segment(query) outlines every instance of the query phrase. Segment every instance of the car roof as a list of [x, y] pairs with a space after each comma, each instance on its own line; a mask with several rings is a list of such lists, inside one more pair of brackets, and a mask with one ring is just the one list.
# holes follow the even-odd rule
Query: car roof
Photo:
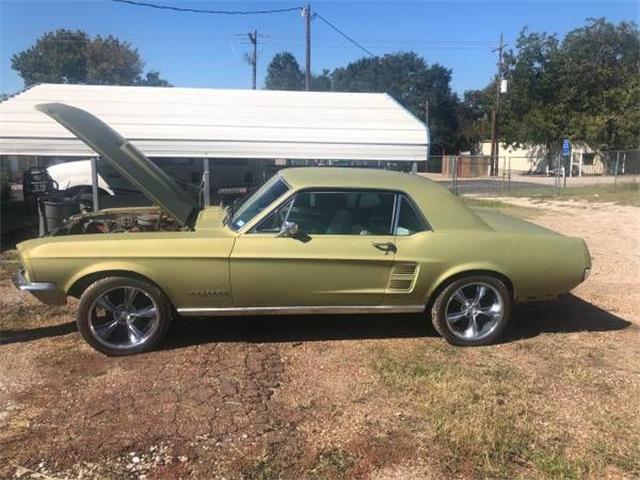
[[369, 168], [319, 167], [300, 167], [284, 169], [279, 172], [286, 182], [295, 189], [309, 187], [362, 188], [389, 189], [395, 190], [411, 188], [412, 187], [434, 189], [442, 188], [436, 183], [418, 176], [399, 172]]
[[476, 228], [485, 229], [489, 228], [487, 224], [446, 188], [433, 181], [418, 175], [385, 170], [365, 168], [319, 167], [300, 167], [280, 170], [279, 175], [295, 190], [307, 188], [333, 188], [382, 189], [403, 192], [410, 196], [419, 206], [433, 228], [443, 229]]

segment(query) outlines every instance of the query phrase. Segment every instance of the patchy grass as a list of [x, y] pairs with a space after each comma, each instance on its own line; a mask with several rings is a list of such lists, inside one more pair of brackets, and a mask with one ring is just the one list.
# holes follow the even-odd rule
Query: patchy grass
[[[519, 349], [514, 347], [513, 361], [504, 361], [503, 355], [490, 350], [435, 352], [431, 350], [418, 350], [380, 357], [372, 364], [383, 385], [405, 398], [406, 408], [415, 414], [416, 429], [421, 431], [434, 454], [433, 461], [445, 476], [459, 476], [477, 478], [508, 478], [525, 477], [561, 479], [600, 478], [606, 475], [634, 477], [640, 475], [640, 434], [633, 431], [638, 422], [633, 418], [633, 388], [621, 396], [605, 393], [607, 388], [613, 391], [620, 390], [623, 380], [611, 380], [606, 369], [608, 364], [585, 364], [586, 352], [581, 348], [570, 352], [536, 339], [528, 350], [530, 355], [539, 358], [538, 365], [518, 366], [517, 358]], [[605, 357], [609, 346], [589, 344], [590, 357], [597, 348], [599, 357]]]
[[591, 202], [608, 202], [620, 205], [640, 206], [640, 184], [635, 183], [621, 183], [617, 185], [602, 185], [579, 187], [572, 187], [561, 190], [559, 198]]
[[539, 216], [546, 212], [541, 208], [536, 208], [517, 205], [498, 200], [475, 197], [461, 197], [466, 205], [472, 208], [481, 208], [496, 209], [503, 213], [516, 217], [530, 219]]
[[350, 478], [350, 473], [355, 463], [355, 460], [353, 455], [341, 449], [336, 448], [322, 452], [318, 457], [316, 463], [311, 471], [311, 478], [316, 479], [345, 479]]
[[519, 188], [513, 192], [512, 196], [523, 197], [535, 197], [539, 202], [548, 199], [592, 202], [611, 203], [622, 205], [640, 206], [640, 184], [636, 182], [626, 182], [625, 183], [598, 185], [594, 185], [575, 187], [570, 186], [561, 189], [558, 196], [554, 196], [554, 190], [547, 186], [541, 187], [529, 187]]
[[270, 459], [263, 459], [247, 467], [242, 470], [242, 478], [249, 480], [281, 480], [283, 476], [279, 469], [275, 467]]

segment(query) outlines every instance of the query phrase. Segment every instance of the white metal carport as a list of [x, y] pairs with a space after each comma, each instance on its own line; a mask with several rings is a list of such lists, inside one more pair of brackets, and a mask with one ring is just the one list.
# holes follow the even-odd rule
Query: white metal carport
[[39, 103], [60, 102], [84, 109], [102, 119], [134, 144], [149, 157], [184, 157], [210, 159], [274, 159], [403, 162], [427, 161], [429, 138], [426, 126], [388, 95], [380, 93], [301, 92], [287, 91], [249, 90], [40, 84], [8, 99], [0, 104], [0, 155], [59, 156], [86, 157], [95, 154], [87, 146], [58, 124], [33, 108]]
[[113, 86], [66, 85], [41, 84], [27, 90], [0, 104], [0, 155], [30, 155], [87, 156], [93, 153], [66, 130], [34, 108], [39, 103], [60, 102], [84, 109], [105, 121], [150, 157], [268, 158], [341, 160], [426, 161], [428, 138], [426, 126], [386, 94], [364, 93], [309, 92]]

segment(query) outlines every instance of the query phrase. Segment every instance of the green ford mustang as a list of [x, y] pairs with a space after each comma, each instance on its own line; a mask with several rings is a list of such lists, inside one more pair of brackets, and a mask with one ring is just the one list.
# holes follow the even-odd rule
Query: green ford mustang
[[47, 104], [37, 107], [79, 137], [155, 202], [155, 207], [104, 210], [74, 216], [49, 237], [26, 241], [18, 245], [23, 267], [14, 278], [15, 285], [49, 304], [63, 304], [68, 296], [80, 297], [77, 319], [79, 330], [89, 344], [108, 355], [124, 355], [149, 350], [162, 341], [172, 315], [195, 316], [338, 313], [428, 312], [437, 331], [451, 344], [482, 345], [495, 341], [505, 329], [513, 302], [553, 298], [569, 291], [587, 278], [592, 264], [584, 240], [568, 237], [499, 213], [470, 209], [443, 187], [417, 176], [376, 170], [332, 168], [299, 168], [280, 171], [242, 204], [226, 209], [219, 207], [199, 208], [197, 203], [139, 151], [106, 124], [85, 111], [61, 104]]

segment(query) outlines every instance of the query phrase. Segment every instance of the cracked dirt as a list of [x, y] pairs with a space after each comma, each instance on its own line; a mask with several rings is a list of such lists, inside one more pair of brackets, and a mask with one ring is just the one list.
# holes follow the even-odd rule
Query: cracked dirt
[[73, 324], [75, 301], [64, 307], [48, 307], [11, 288], [7, 272], [15, 258], [13, 252], [4, 252], [0, 291], [0, 478], [132, 478], [161, 479], [198, 478], [258, 479], [473, 478], [519, 477], [532, 478], [640, 478], [640, 361], [637, 354], [640, 343], [638, 209], [605, 205], [574, 206], [532, 205], [540, 210], [531, 220], [564, 233], [585, 236], [594, 257], [594, 276], [571, 296], [558, 301], [517, 307], [504, 344], [471, 350], [450, 347], [441, 340], [421, 315], [231, 318], [174, 321], [162, 349], [135, 357], [107, 358], [83, 343]]

